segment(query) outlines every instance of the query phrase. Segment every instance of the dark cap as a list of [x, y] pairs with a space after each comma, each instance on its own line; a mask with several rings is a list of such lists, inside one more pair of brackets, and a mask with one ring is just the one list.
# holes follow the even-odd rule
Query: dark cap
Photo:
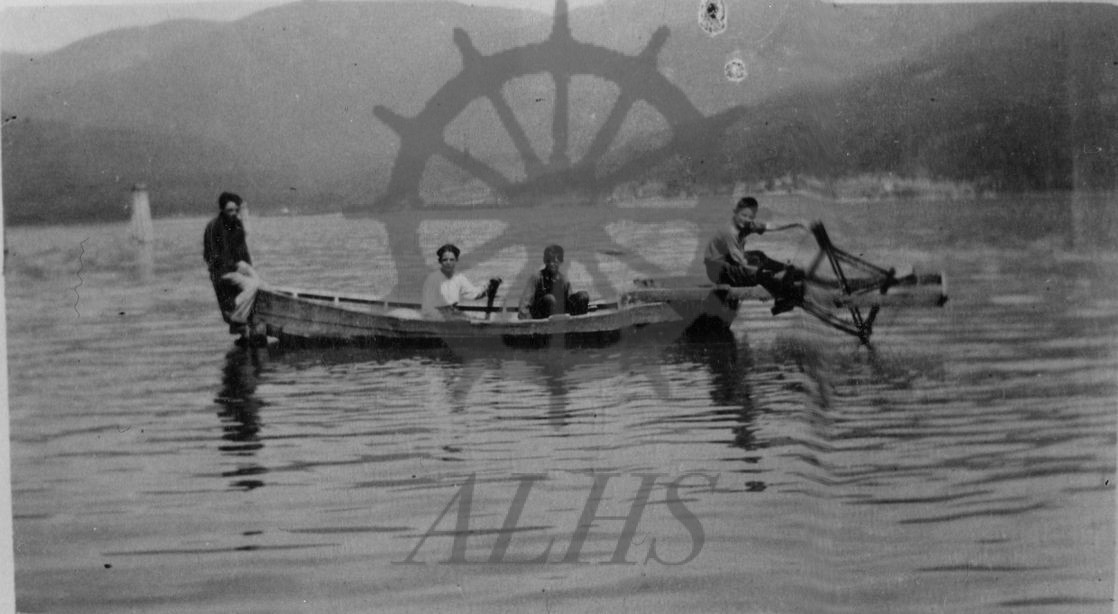
[[219, 195], [218, 202], [218, 207], [220, 210], [224, 210], [225, 205], [230, 202], [235, 203], [239, 208], [243, 203], [242, 198], [237, 194], [229, 192], [223, 192]]
[[735, 211], [746, 208], [757, 209], [759, 208], [759, 203], [754, 197], [750, 196], [740, 198], [735, 207]]

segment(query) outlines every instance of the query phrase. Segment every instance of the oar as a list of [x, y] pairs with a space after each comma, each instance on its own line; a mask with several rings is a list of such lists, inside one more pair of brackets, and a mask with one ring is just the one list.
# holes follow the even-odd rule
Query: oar
[[501, 278], [491, 278], [487, 290], [487, 301], [485, 311], [485, 319], [489, 320], [490, 318], [497, 290], [502, 281]]

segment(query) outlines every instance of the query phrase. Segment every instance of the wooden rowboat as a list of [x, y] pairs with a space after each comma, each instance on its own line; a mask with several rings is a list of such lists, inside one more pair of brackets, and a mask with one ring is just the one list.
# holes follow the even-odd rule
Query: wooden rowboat
[[378, 299], [366, 296], [279, 288], [259, 289], [254, 308], [256, 321], [266, 326], [269, 335], [291, 342], [348, 343], [425, 346], [463, 342], [495, 340], [510, 346], [536, 345], [550, 342], [554, 337], [561, 337], [567, 345], [588, 345], [615, 341], [628, 334], [653, 330], [658, 334], [679, 334], [697, 322], [728, 327], [736, 315], [736, 304], [730, 308], [715, 294], [713, 286], [676, 294], [672, 300], [647, 300], [638, 293], [622, 295], [618, 301], [592, 304], [588, 313], [581, 315], [560, 315], [538, 320], [519, 320], [515, 308], [468, 304], [459, 306], [461, 319], [433, 319], [422, 316], [418, 304]]
[[[602, 345], [635, 334], [677, 337], [685, 333], [717, 333], [726, 330], [736, 319], [741, 302], [772, 300], [763, 288], [699, 285], [681, 279], [639, 280], [615, 302], [592, 303], [589, 313], [581, 315], [560, 315], [538, 320], [518, 320], [515, 307], [487, 307], [478, 303], [459, 306], [462, 319], [432, 319], [421, 316], [418, 304], [380, 299], [368, 296], [279, 288], [259, 289], [254, 309], [256, 321], [266, 326], [269, 335], [293, 343], [351, 343], [402, 346], [432, 346], [465, 342], [494, 341], [512, 347], [537, 346], [561, 338], [568, 347]], [[866, 282], [844, 289], [831, 282], [813, 279], [802, 309], [836, 328], [860, 336], [859, 332], [833, 314], [833, 310], [942, 305], [946, 299], [944, 279], [940, 274], [908, 275], [892, 279], [886, 292]]]
[[[614, 302], [593, 303], [588, 313], [577, 315], [558, 315], [547, 319], [519, 320], [513, 307], [472, 304], [460, 305], [458, 317], [448, 319], [423, 317], [419, 305], [359, 295], [277, 288], [260, 288], [255, 295], [254, 313], [257, 325], [264, 325], [268, 335], [295, 342], [428, 346], [495, 340], [506, 346], [532, 346], [549, 344], [558, 337], [567, 347], [616, 342], [632, 334], [666, 336], [670, 342], [684, 333], [724, 332], [736, 318], [742, 300], [770, 301], [769, 293], [759, 286], [698, 285], [690, 278], [638, 280]], [[898, 274], [894, 268], [881, 268], [834, 246], [820, 223], [811, 226], [821, 249], [805, 272], [803, 297], [795, 306], [832, 327], [868, 343], [877, 314], [882, 307], [942, 306], [947, 301], [945, 277], [941, 274]], [[830, 263], [831, 277], [819, 272], [824, 261]], [[847, 275], [846, 267], [858, 270], [858, 277]]]

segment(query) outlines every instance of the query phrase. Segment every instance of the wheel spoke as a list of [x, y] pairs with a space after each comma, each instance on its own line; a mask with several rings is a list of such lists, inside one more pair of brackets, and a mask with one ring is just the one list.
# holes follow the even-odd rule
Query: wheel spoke
[[631, 158], [620, 166], [609, 171], [608, 181], [594, 177], [593, 186], [597, 191], [602, 192], [611, 185], [620, 184], [632, 179], [639, 177], [650, 168], [664, 161], [676, 153], [671, 147], [664, 147], [658, 150], [641, 154]]
[[543, 173], [543, 163], [536, 154], [523, 129], [512, 110], [509, 106], [502, 93], [489, 94], [489, 100], [495, 109], [502, 124], [512, 141], [523, 161], [525, 174], [529, 179]]
[[635, 101], [632, 97], [622, 91], [611, 110], [609, 115], [599, 130], [582, 161], [592, 164], [604, 155], [617, 136], [624, 120]]
[[567, 0], [556, 0], [556, 4], [553, 15], [553, 23], [551, 37], [552, 40], [571, 40], [571, 33], [569, 21], [569, 10]]
[[[496, 258], [501, 252], [510, 247], [510, 243], [506, 240], [502, 240], [501, 234], [475, 247], [467, 253], [463, 254], [463, 258], [469, 260], [470, 266], [476, 266], [483, 262]], [[514, 280], [504, 280], [510, 282]]]
[[[601, 268], [599, 261], [593, 254], [582, 262], [591, 278], [591, 286], [590, 290], [592, 295], [603, 297], [616, 295], [617, 291], [610, 279]], [[644, 277], [648, 271], [644, 265], [648, 263], [642, 258], [637, 256], [641, 264], [634, 263], [632, 258], [623, 259], [624, 263], [636, 272], [639, 276]]]
[[445, 143], [442, 143], [439, 148], [439, 154], [468, 173], [479, 179], [499, 194], [507, 194], [511, 186], [510, 182], [497, 171], [468, 152], [453, 148]]
[[553, 147], [549, 164], [556, 168], [566, 168], [569, 164], [568, 150], [569, 136], [569, 88], [570, 76], [565, 73], [553, 73], [555, 84], [555, 96], [553, 112], [552, 131]]
[[410, 300], [416, 298], [413, 294], [415, 286], [412, 279], [403, 279], [399, 277], [413, 271], [422, 271], [426, 269], [426, 261], [420, 245], [417, 229], [420, 217], [415, 210], [394, 211], [381, 218], [387, 232], [388, 248], [394, 263], [396, 278], [388, 293], [398, 299]]

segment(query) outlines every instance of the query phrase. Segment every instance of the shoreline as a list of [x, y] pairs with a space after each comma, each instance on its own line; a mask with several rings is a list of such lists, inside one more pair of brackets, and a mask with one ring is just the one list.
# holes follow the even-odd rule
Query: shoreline
[[[739, 184], [734, 190], [723, 193], [682, 194], [674, 196], [651, 194], [627, 197], [610, 196], [600, 205], [579, 202], [563, 203], [559, 201], [537, 206], [571, 208], [609, 206], [621, 208], [657, 207], [664, 208], [690, 208], [700, 199], [713, 198], [734, 199], [748, 194], [766, 198], [805, 198], [838, 205], [855, 204], [920, 204], [940, 202], [987, 202], [1001, 200], [1034, 202], [1052, 199], [1069, 202], [1080, 201], [1088, 205], [1118, 204], [1118, 190], [1085, 189], [1081, 190], [1056, 190], [1041, 192], [985, 192], [962, 195], [945, 193], [940, 191], [889, 193], [867, 195], [835, 194], [822, 190], [802, 187], [789, 189], [750, 189]], [[326, 210], [284, 211], [255, 207], [251, 216], [258, 218], [352, 216], [371, 217], [375, 215], [370, 206], [348, 205], [340, 210], [336, 205]], [[22, 221], [10, 223], [5, 221], [4, 228], [41, 228], [55, 226], [91, 225], [129, 223], [130, 217], [94, 217], [82, 216], [69, 219], [54, 219], [47, 221]], [[463, 204], [440, 202], [421, 207], [433, 212], [460, 211], [505, 211], [531, 207], [522, 207], [503, 202], [497, 203], [472, 202]], [[153, 210], [151, 218], [160, 220], [210, 217], [206, 211], [187, 215], [180, 212], [162, 215]]]

